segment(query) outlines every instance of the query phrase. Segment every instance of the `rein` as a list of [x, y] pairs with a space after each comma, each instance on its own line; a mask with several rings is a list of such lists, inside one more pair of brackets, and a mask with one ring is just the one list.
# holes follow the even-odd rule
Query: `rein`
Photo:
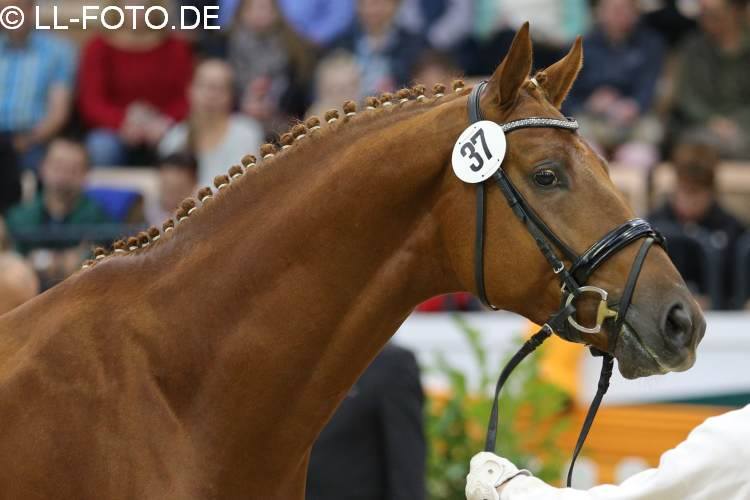
[[[501, 166], [494, 174], [476, 185], [475, 281], [480, 300], [489, 308], [498, 310], [488, 299], [484, 277], [484, 236], [486, 228], [486, 184], [492, 181], [497, 185], [516, 217], [523, 223], [560, 282], [562, 295], [560, 309], [519, 349], [502, 370], [496, 386], [484, 451], [494, 452], [496, 444], [499, 392], [517, 365], [554, 333], [571, 342], [585, 343], [579, 333], [598, 334], [606, 321], [612, 320], [608, 342], [609, 350], [613, 353], [618, 333], [623, 327], [641, 269], [652, 244], [665, 245], [664, 237], [646, 221], [638, 218], [627, 221], [605, 235], [580, 255], [567, 246], [531, 207], [514, 185]], [[620, 250], [639, 239], [644, 239], [634, 260], [619, 302], [610, 304], [608, 291], [586, 283], [599, 266]], [[604, 396], [608, 388], [614, 365], [613, 355], [590, 347], [592, 354], [603, 358], [597, 392], [589, 408], [578, 438], [567, 475], [567, 487], [571, 485], [573, 468]], [[578, 122], [571, 118], [564, 119], [531, 117], [501, 124], [502, 131], [507, 134], [517, 130], [532, 128], [554, 128], [577, 132]], [[575, 300], [587, 293], [598, 295], [599, 299], [595, 326], [583, 326], [576, 318]], [[472, 125], [483, 120], [480, 105], [480, 97], [487, 83], [485, 80], [474, 87], [468, 99], [469, 120]], [[566, 267], [565, 261], [570, 262], [570, 266]]]

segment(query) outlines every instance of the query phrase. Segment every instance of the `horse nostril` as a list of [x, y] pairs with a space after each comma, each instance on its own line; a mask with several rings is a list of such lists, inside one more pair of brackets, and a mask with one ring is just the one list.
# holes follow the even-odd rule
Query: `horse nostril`
[[678, 302], [670, 307], [665, 318], [662, 330], [667, 341], [678, 347], [683, 347], [688, 345], [691, 339], [693, 327], [692, 320], [688, 310], [682, 303]]

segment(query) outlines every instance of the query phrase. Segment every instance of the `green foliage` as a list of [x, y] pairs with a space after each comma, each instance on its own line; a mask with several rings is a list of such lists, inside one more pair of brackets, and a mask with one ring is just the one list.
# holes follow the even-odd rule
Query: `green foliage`
[[[435, 363], [427, 369], [444, 377], [449, 382], [449, 393], [445, 396], [429, 396], [427, 403], [426, 429], [429, 446], [427, 487], [432, 500], [455, 500], [464, 498], [465, 479], [471, 457], [483, 449], [495, 383], [503, 366], [489, 367], [481, 332], [466, 323], [463, 318], [456, 316], [456, 321], [469, 346], [479, 371], [478, 387], [469, 387], [464, 373], [450, 364], [441, 353], [436, 353]], [[554, 443], [556, 439], [569, 423], [567, 418], [549, 419], [561, 414], [567, 404], [567, 396], [559, 388], [540, 379], [538, 355], [534, 353], [516, 368], [503, 390], [500, 402], [500, 422], [497, 441], [499, 454], [507, 458], [519, 467], [531, 470], [539, 478], [553, 481], [559, 479], [564, 456]], [[525, 437], [513, 432], [513, 423], [518, 417], [523, 407], [524, 416], [529, 420], [534, 433], [533, 440], [541, 445], [534, 447], [545, 459], [532, 455], [522, 447]], [[536, 435], [543, 428], [545, 436]], [[540, 425], [545, 420], [547, 425]]]

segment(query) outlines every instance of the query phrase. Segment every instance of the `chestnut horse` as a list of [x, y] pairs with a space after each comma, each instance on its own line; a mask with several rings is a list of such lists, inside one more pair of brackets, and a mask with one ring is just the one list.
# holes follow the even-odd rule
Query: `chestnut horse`
[[[467, 124], [467, 89], [459, 81], [449, 96], [439, 84], [429, 98], [421, 86], [366, 100], [368, 109], [356, 112], [354, 103], [344, 105], [345, 117], [329, 111], [323, 126], [314, 118], [281, 136], [282, 150], [264, 144], [260, 165], [250, 155], [217, 181], [217, 191], [202, 190], [197, 201], [186, 200], [173, 223], [118, 244], [113, 256], [99, 254], [96, 263], [0, 319], [0, 499], [302, 499], [311, 443], [356, 379], [419, 302], [437, 294], [461, 290], [476, 291], [473, 275], [474, 189], [458, 180], [450, 168], [451, 149]], [[634, 215], [609, 179], [606, 165], [574, 131], [529, 128], [510, 135], [504, 167], [526, 199], [567, 244], [579, 252]], [[703, 330], [702, 313], [664, 252], [656, 247], [647, 257], [623, 331], [635, 339], [615, 351], [622, 373], [631, 377], [689, 368]], [[499, 192], [488, 190], [485, 271], [488, 294], [493, 303], [540, 323], [559, 306], [560, 290], [552, 271]], [[480, 104], [483, 115], [496, 123], [532, 116], [561, 118], [559, 108], [583, 63], [580, 39], [565, 58], [530, 80], [531, 44], [526, 25], [488, 84]], [[590, 281], [617, 294], [623, 287], [638, 245], [630, 245], [599, 268]], [[676, 304], [690, 317], [675, 341], [670, 315]], [[539, 168], [551, 169], [560, 181], [552, 186], [535, 185], [532, 172]], [[606, 334], [587, 335], [583, 341], [607, 351]]]

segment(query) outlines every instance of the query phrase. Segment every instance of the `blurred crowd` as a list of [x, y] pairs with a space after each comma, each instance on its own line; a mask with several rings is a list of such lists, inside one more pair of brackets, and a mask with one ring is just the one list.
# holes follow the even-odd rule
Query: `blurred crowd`
[[[115, 0], [118, 6], [160, 4], [176, 11], [181, 5], [218, 6], [221, 29], [184, 31], [139, 29], [91, 30], [80, 33], [32, 30], [32, 22], [17, 30], [0, 32], [0, 215], [4, 220], [0, 251], [0, 308], [11, 295], [22, 297], [55, 284], [78, 268], [95, 242], [105, 244], [135, 228], [161, 224], [178, 203], [266, 141], [275, 139], [296, 120], [340, 106], [344, 99], [379, 95], [415, 83], [449, 83], [455, 76], [478, 77], [490, 75], [504, 55], [517, 28], [529, 19], [535, 44], [535, 66], [540, 69], [562, 57], [578, 33], [584, 35], [585, 66], [562, 111], [579, 119], [583, 136], [617, 169], [630, 169], [647, 179], [655, 166], [670, 161], [675, 174], [674, 189], [662, 205], [651, 207], [650, 218], [669, 235], [671, 256], [707, 308], [744, 308], [749, 298], [750, 241], [742, 218], [723, 207], [718, 191], [722, 165], [750, 165], [750, 17], [746, 0]], [[89, 182], [91, 171], [142, 171], [147, 166], [159, 181], [154, 201], [136, 191]], [[476, 309], [479, 304], [467, 294], [437, 298], [421, 306], [421, 310]], [[12, 4], [24, 8], [28, 19], [45, 0], [0, 0], [0, 7]], [[143, 16], [143, 10], [128, 10], [128, 15]]]

